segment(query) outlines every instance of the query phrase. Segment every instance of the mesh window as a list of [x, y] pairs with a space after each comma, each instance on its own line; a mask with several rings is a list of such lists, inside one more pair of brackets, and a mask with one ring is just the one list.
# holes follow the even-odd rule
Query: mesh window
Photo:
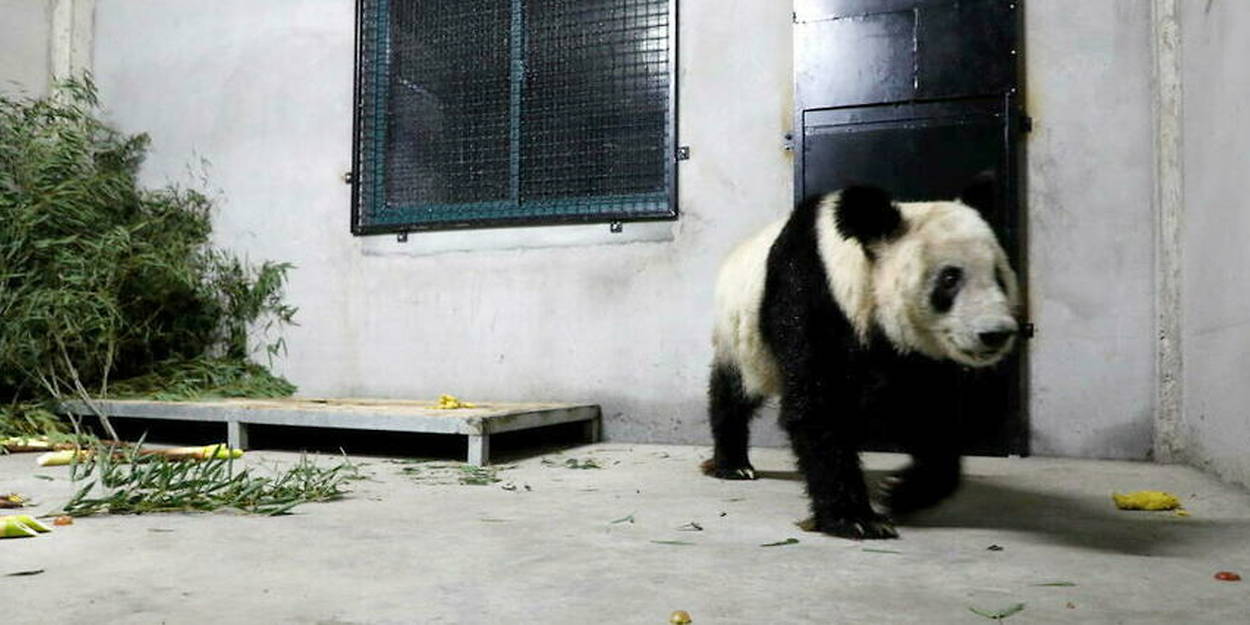
[[397, 231], [427, 228], [668, 218], [674, 216], [674, 97], [670, 0], [360, 0], [353, 230], [359, 233]]

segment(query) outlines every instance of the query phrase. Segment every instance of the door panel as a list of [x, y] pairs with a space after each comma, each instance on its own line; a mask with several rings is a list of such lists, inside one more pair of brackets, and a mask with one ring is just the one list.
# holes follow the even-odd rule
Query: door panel
[[[993, 0], [795, 0], [795, 62], [796, 124], [795, 201], [856, 183], [881, 185], [901, 200], [953, 199], [978, 174], [992, 170], [998, 183], [995, 206], [984, 216], [1000, 237], [1024, 283], [1024, 234], [1021, 226], [1019, 134], [1019, 2]], [[960, 425], [968, 433], [965, 452], [996, 455], [1027, 453], [1027, 429], [1024, 409], [1023, 344], [1014, 356], [992, 370], [966, 370], [953, 394], [960, 403]], [[894, 449], [894, 442], [875, 432], [870, 448]]]

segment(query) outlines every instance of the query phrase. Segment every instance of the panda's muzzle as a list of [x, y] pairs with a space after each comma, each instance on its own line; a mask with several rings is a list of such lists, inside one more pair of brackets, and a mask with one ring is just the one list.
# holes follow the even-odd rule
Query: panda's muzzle
[[977, 335], [982, 345], [991, 350], [997, 350], [1002, 348], [1018, 331], [1014, 328], [1006, 329], [982, 332]]

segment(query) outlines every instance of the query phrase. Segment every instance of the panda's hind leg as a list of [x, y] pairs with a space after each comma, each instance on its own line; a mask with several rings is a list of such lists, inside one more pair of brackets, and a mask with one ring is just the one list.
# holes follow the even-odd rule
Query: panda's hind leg
[[703, 473], [722, 479], [743, 480], [755, 480], [755, 472], [748, 458], [749, 423], [764, 399], [748, 393], [744, 387], [741, 374], [737, 367], [718, 362], [713, 365], [709, 386], [709, 418], [714, 444], [713, 457], [702, 464]]
[[911, 463], [882, 482], [883, 502], [892, 515], [900, 516], [934, 506], [954, 493], [960, 485], [962, 460], [960, 452], [962, 445], [959, 429], [958, 401], [924, 403], [930, 398], [963, 391], [956, 367], [930, 365], [928, 369], [913, 372], [906, 387], [889, 394], [894, 399], [887, 404], [898, 423], [897, 440], [911, 456]]

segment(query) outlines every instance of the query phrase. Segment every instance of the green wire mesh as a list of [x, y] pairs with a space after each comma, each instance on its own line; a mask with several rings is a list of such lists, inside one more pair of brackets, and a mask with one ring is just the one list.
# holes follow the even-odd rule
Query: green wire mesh
[[660, 218], [674, 215], [672, 14], [670, 0], [361, 0], [357, 96], [355, 224], [357, 231], [395, 231], [427, 227]]

